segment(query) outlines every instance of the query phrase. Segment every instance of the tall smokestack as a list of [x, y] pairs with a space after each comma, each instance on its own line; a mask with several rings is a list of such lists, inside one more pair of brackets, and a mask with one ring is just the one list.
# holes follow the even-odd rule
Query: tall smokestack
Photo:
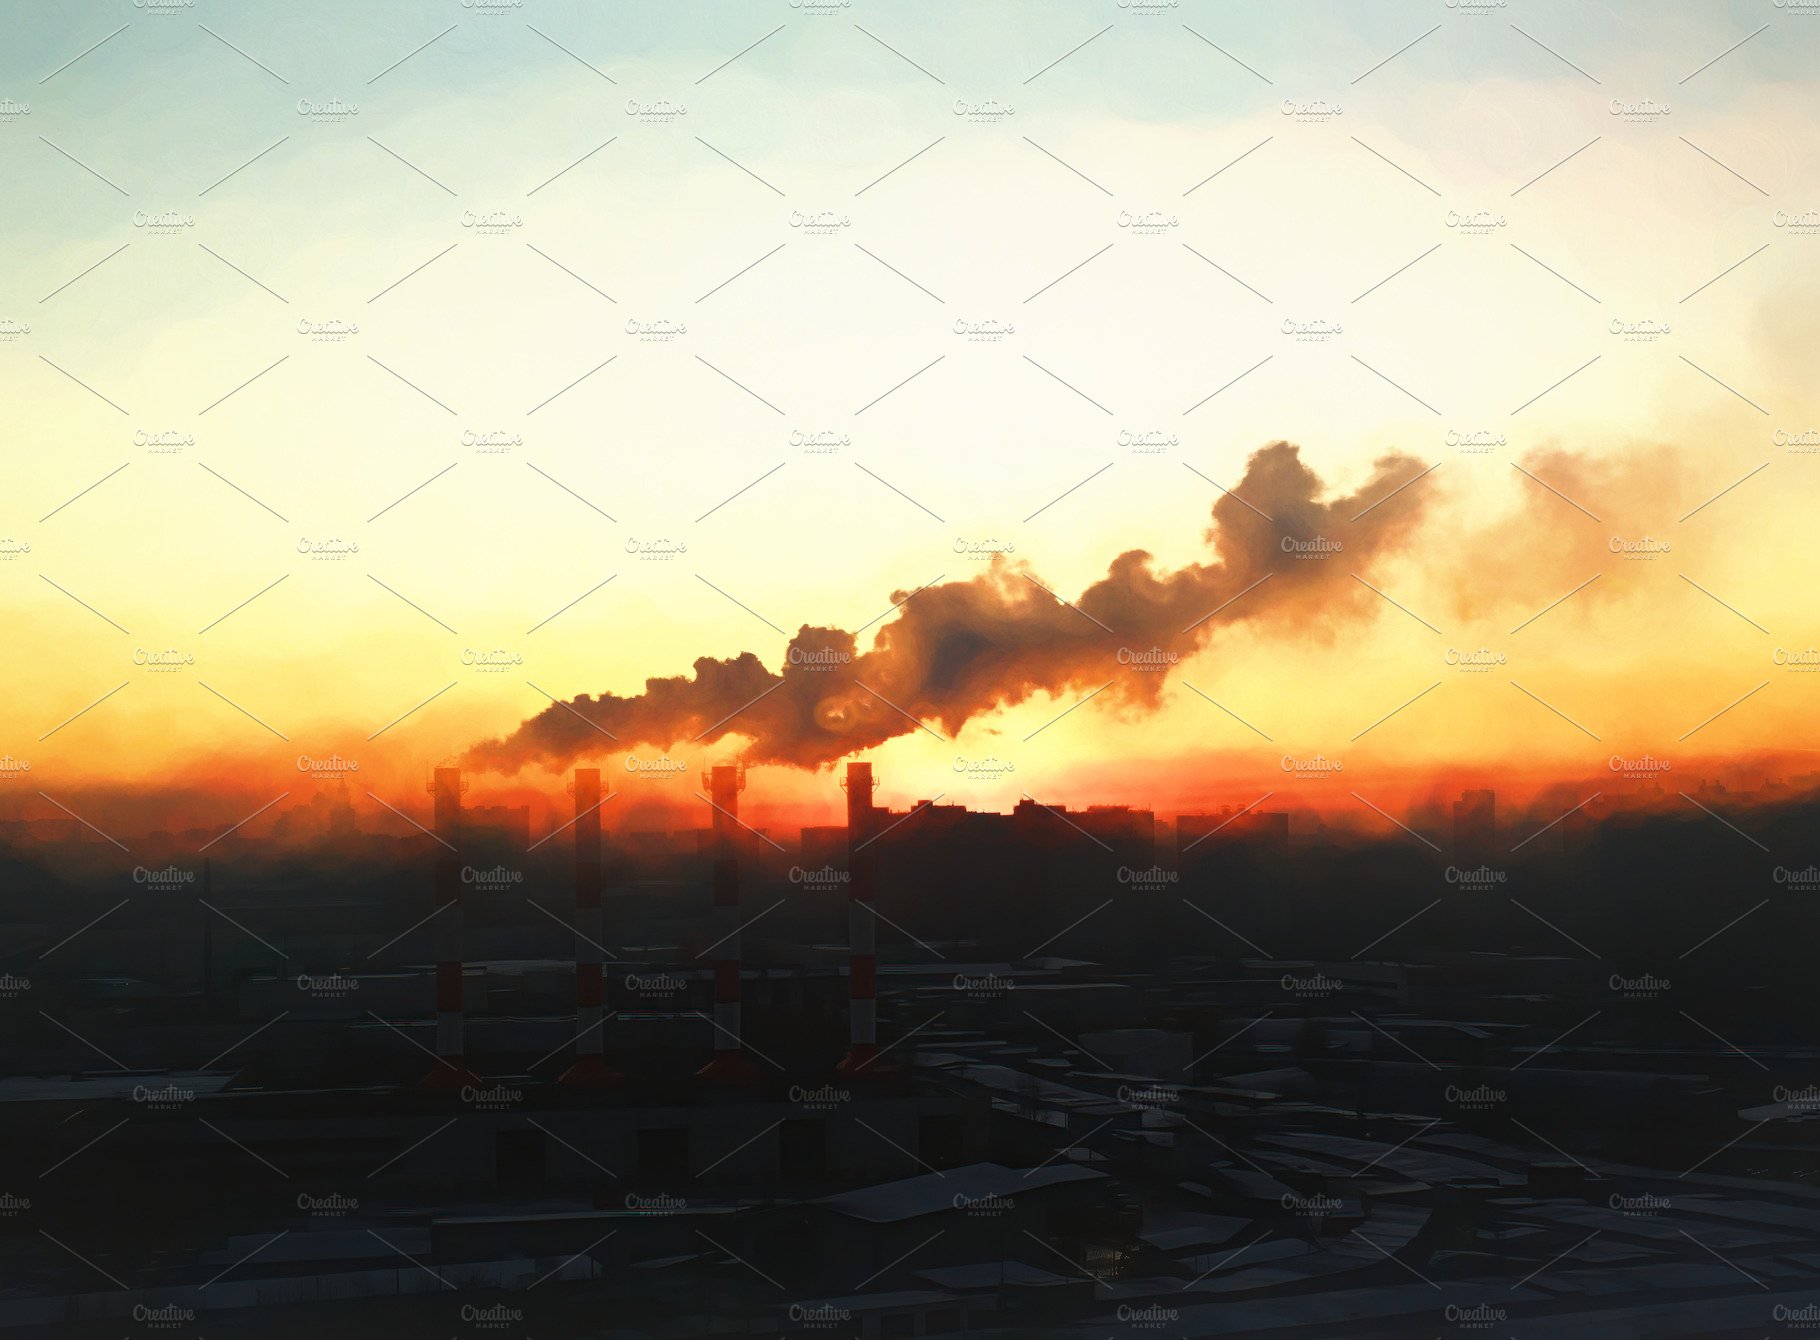
[[870, 1070], [876, 1059], [876, 918], [873, 908], [876, 891], [876, 849], [871, 845], [875, 816], [873, 804], [874, 781], [871, 762], [849, 762], [846, 773], [850, 963], [849, 968], [850, 1022], [850, 1045], [838, 1068], [841, 1074], [856, 1075]]
[[714, 936], [714, 1057], [697, 1075], [710, 1083], [749, 1084], [756, 1081], [756, 1070], [741, 1052], [741, 928], [739, 908], [739, 868], [736, 837], [738, 796], [743, 784], [743, 769], [738, 765], [715, 765], [711, 772], [713, 917], [709, 926]]
[[619, 1077], [605, 1064], [604, 1046], [602, 937], [601, 782], [599, 768], [576, 768], [572, 790], [576, 813], [574, 822], [577, 1039], [575, 1061], [559, 1080], [563, 1085], [577, 1088], [602, 1087]]
[[421, 1083], [426, 1089], [453, 1090], [475, 1082], [475, 1076], [466, 1067], [463, 1007], [463, 914], [458, 850], [461, 834], [461, 801], [463, 788], [460, 768], [438, 767], [428, 788], [434, 797], [433, 834], [438, 841], [434, 866], [436, 977], [436, 1053], [440, 1061]]

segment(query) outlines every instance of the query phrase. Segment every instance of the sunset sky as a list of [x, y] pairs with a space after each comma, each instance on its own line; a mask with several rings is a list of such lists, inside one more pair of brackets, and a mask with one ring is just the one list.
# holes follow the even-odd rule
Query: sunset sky
[[[696, 4], [635, 14], [579, 3], [393, 5], [380, 23], [359, 3], [47, 4], [8, 18], [0, 55], [0, 179], [9, 183], [0, 287], [0, 754], [31, 764], [0, 781], [0, 816], [116, 813], [132, 793], [167, 827], [228, 821], [278, 793], [313, 794], [299, 757], [358, 760], [361, 789], [421, 814], [423, 773], [576, 694], [639, 694], [647, 680], [750, 651], [775, 672], [801, 625], [858, 630], [861, 653], [917, 587], [980, 577], [999, 548], [1002, 580], [1076, 600], [1126, 550], [1148, 551], [1160, 575], [1212, 559], [1211, 509], [1269, 442], [1291, 441], [1332, 497], [1359, 494], [1393, 452], [1411, 462], [1367, 519], [1396, 536], [1356, 568], [1346, 525], [1299, 561], [1341, 567], [1320, 604], [1241, 620], [1288, 577], [1219, 612], [1149, 709], [1118, 687], [1045, 727], [1101, 684], [1148, 672], [1119, 664], [948, 730], [935, 720], [874, 749], [885, 800], [1144, 802], [1172, 812], [1283, 783], [1285, 760], [1343, 759], [1333, 803], [1462, 776], [1539, 780], [1607, 774], [1614, 756], [1671, 759], [1677, 785], [1737, 758], [1800, 772], [1820, 691], [1813, 521], [1820, 494], [1820, 132], [1807, 83], [1820, 35], [1813, 11], [1734, 1], [1664, 24], [1649, 3], [1217, 6], [1210, 3]], [[672, 754], [679, 813], [702, 767], [741, 752], [739, 738], [601, 744], [591, 763]], [[750, 804], [808, 816], [839, 803], [833, 772], [754, 769]], [[560, 768], [474, 778], [474, 793], [563, 795]], [[1015, 766], [987, 782], [960, 765], [991, 758]]]

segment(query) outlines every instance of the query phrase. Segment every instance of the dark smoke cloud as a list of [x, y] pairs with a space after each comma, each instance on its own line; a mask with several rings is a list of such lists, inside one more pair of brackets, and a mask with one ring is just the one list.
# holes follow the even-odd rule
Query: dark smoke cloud
[[[1158, 573], [1149, 553], [1136, 549], [1117, 556], [1105, 577], [1082, 592], [1071, 608], [1002, 556], [974, 578], [931, 586], [909, 598], [863, 653], [849, 631], [805, 625], [792, 639], [782, 669], [774, 671], [752, 654], [695, 660], [693, 676], [651, 678], [641, 696], [587, 695], [549, 706], [506, 737], [476, 744], [464, 760], [470, 766], [509, 774], [533, 763], [556, 769], [615, 747], [590, 722], [613, 734], [619, 747], [744, 738], [747, 761], [818, 768], [918, 728], [913, 720], [935, 722], [952, 736], [970, 719], [1042, 694], [1082, 693], [1112, 682], [1103, 697], [1140, 710], [1155, 707], [1168, 674], [1155, 671], [1200, 649], [1218, 627], [1238, 623], [1289, 625], [1303, 632], [1326, 633], [1376, 600], [1350, 574], [1368, 575], [1377, 558], [1400, 547], [1419, 519], [1424, 491], [1420, 485], [1374, 507], [1421, 470], [1421, 462], [1397, 453], [1378, 460], [1372, 478], [1355, 495], [1322, 501], [1323, 486], [1292, 444], [1277, 441], [1254, 452], [1241, 483], [1215, 501], [1206, 537], [1212, 560]], [[1134, 668], [1146, 652], [1151, 668]]]

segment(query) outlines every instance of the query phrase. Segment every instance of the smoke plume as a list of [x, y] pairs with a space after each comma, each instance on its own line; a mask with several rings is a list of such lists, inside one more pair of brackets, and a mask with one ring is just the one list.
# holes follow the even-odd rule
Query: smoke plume
[[464, 760], [469, 766], [508, 774], [535, 763], [559, 770], [576, 759], [635, 744], [711, 743], [730, 735], [746, 740], [746, 760], [815, 769], [933, 722], [952, 737], [969, 719], [1043, 695], [1083, 694], [1106, 685], [1103, 698], [1141, 711], [1156, 706], [1170, 667], [1204, 646], [1218, 628], [1241, 622], [1325, 633], [1378, 600], [1356, 580], [1411, 535], [1422, 511], [1423, 486], [1392, 494], [1421, 472], [1421, 463], [1400, 453], [1383, 457], [1357, 494], [1322, 501], [1322, 481], [1300, 460], [1299, 447], [1279, 440], [1253, 453], [1241, 482], [1215, 500], [1205, 537], [1211, 559], [1161, 573], [1145, 550], [1127, 551], [1070, 604], [1002, 554], [980, 575], [893, 595], [900, 607], [863, 652], [851, 631], [806, 625], [791, 639], [783, 666], [774, 671], [753, 654], [695, 660], [693, 674], [649, 679], [640, 696], [585, 695], [547, 707], [504, 738], [476, 744]]

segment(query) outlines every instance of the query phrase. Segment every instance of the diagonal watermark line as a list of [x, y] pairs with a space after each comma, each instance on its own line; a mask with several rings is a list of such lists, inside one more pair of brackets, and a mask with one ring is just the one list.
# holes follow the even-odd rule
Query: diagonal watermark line
[[1401, 1266], [1419, 1279], [1438, 1291], [1442, 1290], [1441, 1286], [1396, 1254], [1383, 1248], [1379, 1243], [1367, 1237], [1356, 1228], [1351, 1228], [1348, 1232], [1376, 1250], [1387, 1259]]
[[1110, 462], [1101, 467], [1023, 519], [1024, 523], [1027, 523], [1089, 482], [1111, 468], [1114, 463]]
[[882, 258], [856, 242], [855, 247], [939, 303], [944, 303], [944, 300]]
[[1356, 143], [1392, 167], [1400, 173], [1421, 186], [1435, 196], [1440, 197], [1441, 193], [1427, 183], [1364, 142], [1356, 137], [1350, 137]]
[[1599, 80], [1570, 59], [1514, 24], [1509, 24], [1510, 28], [1517, 32], [1531, 42], [1587, 78], [1596, 85], [1602, 86]]
[[785, 193], [711, 144], [697, 136], [696, 141], [702, 144], [717, 155], [778, 195], [783, 198]]
[[699, 355], [695, 355], [696, 360], [706, 366], [731, 383], [781, 416], [785, 413], [776, 406]]
[[1437, 243], [1409, 262], [1397, 269], [1353, 299], [1351, 303], [1356, 303], [1416, 264], [1440, 248], [1443, 244]]
[[1273, 301], [1251, 285], [1242, 280], [1204, 254], [1186, 243], [1182, 243], [1183, 247], [1230, 279], [1268, 304]]
[[1027, 79], [1023, 83], [1027, 85], [1098, 38], [1111, 29], [1115, 25], [1108, 25], [1052, 61]]
[[369, 579], [429, 619], [452, 634], [459, 636], [458, 632], [442, 621], [438, 619], [369, 572]]
[[755, 267], [784, 248], [788, 243], [781, 243], [776, 247], [766, 253], [711, 289], [695, 301], [698, 304]]
[[456, 467], [460, 462], [451, 462], [448, 466], [383, 508], [368, 519], [368, 525], [437, 480]]
[[123, 682], [44, 734], [39, 737], [39, 742], [47, 739], [118, 692], [127, 687], [130, 681]]
[[1182, 684], [1217, 708], [1259, 735], [1267, 741], [1273, 742], [1273, 738], [1248, 721], [1239, 716], [1197, 687], [1185, 680], [1180, 680]]
[[1510, 849], [1513, 853], [1548, 831], [1601, 796], [1603, 792], [1594, 792], [1581, 802], [1548, 823]]
[[126, 190], [53, 142], [40, 135], [39, 140], [67, 159], [110, 187], [123, 196], [131, 195]]
[[1733, 606], [1683, 574], [1677, 574], [1684, 581], [1761, 632], [1768, 634], [1769, 630], [1743, 614]]
[[1678, 301], [1684, 303], [1744, 264], [1768, 248], [1770, 244], [1765, 243], [1726, 269]]
[[1436, 681], [1430, 686], [1374, 722], [1356, 735], [1351, 738], [1349, 742], [1355, 742], [1363, 736], [1401, 712], [1440, 685], [1441, 681]]
[[1693, 143], [1684, 136], [1680, 136], [1681, 141], [1737, 179], [1747, 185], [1760, 194], [1767, 197], [1769, 193], [1709, 153]]
[[456, 415], [457, 412], [392, 369], [375, 358], [371, 355], [367, 355], [368, 360], [380, 367], [401, 382], [417, 392], [452, 416]]
[[114, 257], [129, 247], [131, 243], [125, 243], [52, 291], [39, 301], [41, 305]]
[[129, 414], [126, 410], [72, 374], [43, 355], [39, 355], [39, 359], [73, 382], [115, 409], [123, 415]]
[[1062, 166], [1106, 195], [1110, 197], [1113, 193], [1072, 166], [1026, 136], [1024, 140]]
[[1071, 1050], [1077, 1050], [1110, 1073], [1114, 1069], [1109, 1064], [1081, 1044], [1077, 1037], [1073, 1039], [1026, 1009], [1022, 1014], [1060, 1040]]
[[534, 195], [603, 149], [616, 141], [618, 137], [613, 136], [567, 166], [526, 193], [527, 198]]
[[1677, 1176], [1676, 1180], [1682, 1180], [1747, 1136], [1752, 1134], [1763, 1125], [1777, 1118], [1769, 1117], [1757, 1121], [1691, 1167]]
[[743, 1265], [764, 1280], [780, 1291], [784, 1291], [784, 1286], [731, 1250], [697, 1229], [695, 1233], [717, 1249], [723, 1252], [731, 1259]]
[[1581, 1240], [1555, 1256], [1511, 1286], [1512, 1291], [1519, 1288], [1537, 1275], [1548, 1269], [1558, 1262], [1598, 1236], [1602, 1230], [1595, 1230]]
[[569, 48], [534, 26], [527, 24], [527, 28], [546, 42], [563, 52], [611, 84], [618, 84], [609, 75], [581, 57]]
[[787, 462], [780, 463], [711, 508], [695, 519], [697, 524], [736, 499], [778, 470], [783, 469]]
[[1769, 411], [1744, 395], [1731, 386], [1683, 355], [1677, 355], [1682, 361], [1686, 363], [1745, 403], [1767, 416]]
[[1353, 80], [1350, 84], [1355, 85], [1417, 44], [1440, 29], [1441, 24], [1436, 25], [1394, 52]]
[[1525, 1123], [1512, 1117], [1513, 1123], [1560, 1155], [1577, 1165], [1591, 1177], [1598, 1180], [1605, 1180], [1596, 1171]]
[[[1190, 900], [1185, 898], [1182, 903], [1252, 949], [1264, 958], [1272, 957], [1266, 950]], [[1216, 1050], [1270, 1016], [1266, 1014], [1250, 1023], [1183, 1067], [1183, 1071], [1192, 1071], [1195, 1065]]]
[[391, 291], [456, 248], [460, 243], [452, 243], [451, 245], [424, 262], [367, 300], [370, 304]]
[[[605, 946], [600, 944], [595, 940], [578, 929], [563, 918], [552, 912], [541, 904], [532, 899], [526, 899], [527, 903], [533, 908], [548, 918], [572, 932], [578, 939], [588, 944], [605, 956], [608, 961], [619, 961], [619, 956]], [[601, 807], [610, 796], [597, 803], [584, 813], [588, 813]], [[551, 837], [555, 836], [555, 832], [540, 841], [547, 841]], [[527, 851], [535, 850], [535, 846], [527, 848]], [[572, 824], [577, 820], [571, 819], [568, 824]], [[535, 1064], [530, 1069], [536, 1069]], [[556, 832], [563, 831], [559, 828]], [[584, 1034], [589, 1030], [584, 1030]], [[554, 1052], [549, 1054], [554, 1056]], [[548, 1059], [547, 1055], [544, 1059]]]
[[1406, 825], [1383, 809], [1356, 792], [1349, 792], [1355, 798], [1385, 818], [1438, 853], [1440, 849], [1435, 843]]
[[47, 958], [53, 953], [126, 905], [132, 900], [123, 899], [44, 951], [38, 955], [40, 960]]
[[1768, 467], [1770, 462], [1766, 461], [1727, 487], [1700, 504], [1677, 520], [1684, 522], [1755, 475]]
[[456, 680], [451, 682], [403, 714], [379, 729], [367, 738], [370, 741], [389, 730], [455, 686]]
[[276, 736], [280, 739], [288, 742], [289, 738], [266, 722], [224, 695], [205, 682], [199, 681], [200, 686]]
[[[1372, 1161], [1350, 1175], [1353, 1179], [1369, 1171], [1384, 1159], [1390, 1157], [1440, 1123], [1440, 1119], [1438, 1118], [1429, 1122], [1396, 1145], [1385, 1151]], [[1401, 1042], [1392, 1036], [1391, 1041], [1397, 1041]], [[1420, 1055], [1412, 1050], [1412, 1054]], [[1359, 1015], [1361, 1019], [1365, 1016]], [[1369, 1019], [1364, 1021], [1370, 1023]]]
[[199, 242], [198, 246], [206, 252], [265, 291], [288, 305], [288, 300], [209, 247]]
[[[403, 1158], [457, 1122], [458, 1118], [453, 1117], [382, 1164], [367, 1175], [368, 1180], [376, 1176], [394, 1163]], [[382, 1018], [380, 1022], [385, 1022]]]
[[920, 719], [902, 708], [883, 695], [856, 679], [855, 685], [867, 692], [916, 726], [938, 739], [946, 741], [947, 737], [935, 730]]
[[[1440, 1067], [1412, 1047], [1357, 1011], [1352, 1011], [1353, 1015], [1366, 1025], [1427, 1065], [1433, 1070], [1440, 1071]], [[1384, 1157], [1388, 1157], [1389, 1153], [1395, 1153], [1394, 1149], [1387, 1152]], [[1438, 1124], [1439, 1119], [1429, 1125]], [[1416, 1135], [1422, 1134], [1419, 1130]], [[1417, 1138], [1411, 1135], [1410, 1139]]]
[[423, 1263], [401, 1249], [375, 1231], [367, 1228], [366, 1232], [397, 1255], [440, 1283], [446, 1288], [453, 1290], [456, 1286]]
[[1269, 136], [1220, 168], [1183, 193], [1183, 199], [1189, 195], [1270, 142], [1275, 136]]
[[282, 959], [289, 960], [289, 956], [240, 922], [206, 900], [198, 897], [197, 902], [205, 908], [228, 922]]
[[[781, 898], [768, 907], [742, 922], [735, 928], [708, 945], [694, 956], [698, 960], [705, 957], [727, 941], [735, 937], [783, 904], [785, 900]], [[739, 823], [741, 827], [770, 842], [769, 838], [728, 811], [717, 805], [708, 797], [697, 792], [697, 798], [709, 804], [711, 808]], [[774, 847], [779, 845], [772, 841]]]
[[224, 401], [266, 375], [287, 360], [291, 356], [285, 355], [279, 359], [225, 394], [217, 400], [198, 412], [198, 417], [205, 415]]
[[787, 636], [786, 632], [756, 611], [697, 573], [697, 579], [732, 603], [744, 610], [775, 631]]
[[[39, 1174], [39, 1180], [45, 1177], [84, 1152], [98, 1142], [119, 1129], [126, 1124], [130, 1118], [123, 1118], [118, 1122], [87, 1142], [69, 1155], [47, 1168]], [[51, 1238], [52, 1242], [57, 1242], [56, 1238]], [[65, 1246], [59, 1242], [58, 1246]], [[50, 1237], [49, 1233], [44, 1236]], [[69, 1250], [66, 1246], [64, 1250]], [[101, 1273], [106, 1274], [105, 1270]], [[113, 1276], [107, 1276], [111, 1279]]]
[[1513, 680], [1509, 682], [1519, 690], [1574, 727], [1597, 741], [1600, 737], [1526, 688]]
[[1266, 521], [1275, 524], [1274, 519], [1263, 512], [1239, 495], [1215, 481], [1186, 462], [1183, 462], [1184, 467], [1217, 489], [1223, 494], [1244, 506]]
[[1769, 1292], [1771, 1287], [1738, 1265], [1689, 1233], [1684, 1229], [1676, 1228], [1679, 1232], [1721, 1262], [1749, 1280], [1759, 1288]]
[[1592, 365], [1600, 360], [1603, 355], [1597, 355], [1555, 382], [1511, 411], [1513, 417]]
[[214, 1284], [238, 1267], [288, 1234], [291, 1230], [286, 1229], [280, 1232], [270, 1239], [256, 1247], [241, 1258], [198, 1287], [199, 1292]]
[[202, 1064], [199, 1069], [205, 1071], [245, 1044], [288, 1016], [291, 1012], [287, 1010], [281, 1012], [252, 1032], [241, 1038], [226, 1049]]
[[132, 463], [128, 461], [107, 474], [40, 518], [40, 524], [54, 516], [126, 468]]
[[1439, 467], [1443, 462], [1437, 461], [1392, 491], [1368, 506], [1349, 520], [1355, 522], [1390, 500], [1405, 489], [1418, 482]]
[[239, 821], [198, 849], [199, 854], [232, 834], [249, 822], [287, 797], [289, 793], [286, 791]]
[[[612, 294], [601, 288], [596, 288], [585, 279], [563, 264], [547, 251], [539, 251], [527, 241], [523, 246], [531, 246], [531, 252], [537, 250], [537, 255], [541, 255], [542, 259], [547, 260], [553, 266], [572, 279], [581, 284], [582, 288], [590, 288], [601, 296], [602, 298], [612, 302], [613, 306], [619, 306], [619, 299], [615, 299]], [[742, 268], [738, 275], [733, 275], [733, 279], [739, 279], [739, 275], [744, 275], [745, 271]], [[758, 260], [753, 260], [752, 265], [759, 264]], [[783, 244], [778, 243], [779, 249], [783, 249]], [[752, 269], [752, 266], [746, 266], [746, 269]], [[694, 299], [700, 303], [702, 299]], [[759, 257], [762, 261], [765, 257]], [[702, 296], [706, 298], [706, 293]], [[727, 281], [732, 283], [732, 280]]]
[[1109, 416], [1114, 413], [1027, 355], [1022, 355], [1024, 360], [1064, 386]]
[[1568, 279], [1558, 271], [1513, 242], [1510, 244], [1513, 249], [1596, 303], [1601, 302], [1596, 297], [1579, 285]]
[[526, 417], [530, 416], [593, 375], [598, 372], [616, 359], [618, 355], [613, 355], [556, 392], [526, 412]]
[[1183, 417], [1185, 417], [1234, 384], [1273, 359], [1274, 355], [1267, 355], [1266, 357], [1214, 390], [1183, 412]]
[[[559, 706], [573, 715], [591, 728], [611, 739], [617, 740], [619, 738], [613, 732], [584, 716], [569, 704], [544, 690], [533, 682], [526, 680], [526, 684], [550, 700], [552, 704]], [[563, 831], [560, 827], [557, 832]]]
[[892, 387], [855, 412], [855, 417], [869, 409], [931, 368], [944, 359], [946, 355], [941, 355]]
[[263, 70], [277, 79], [288, 87], [290, 82], [285, 79], [275, 71], [237, 45], [213, 30], [202, 24], [197, 24], [200, 29]]
[[1678, 956], [1678, 960], [1684, 960], [1708, 943], [1768, 904], [1769, 899], [1763, 899], [1751, 908], [1735, 917]]
[[206, 195], [286, 142], [291, 137], [286, 135], [199, 192], [198, 198]]
[[1063, 598], [1053, 590], [1026, 573], [1019, 573], [1024, 580], [1043, 591], [1059, 603], [1088, 619], [1110, 634], [1117, 634], [1102, 621]]
[[885, 828], [851, 849], [853, 853], [862, 850], [873, 842], [882, 838], [899, 826], [925, 810], [931, 807], [946, 794], [943, 792], [917, 804], [903, 816]]
[[[583, 1256], [588, 1254], [601, 1243], [616, 1235], [617, 1229], [607, 1232], [570, 1257], [525, 1287], [527, 1292], [561, 1272]], [[550, 1133], [560, 1143], [567, 1143]], [[593, 1278], [591, 1261], [590, 1274], [587, 1278]]]
[[1602, 136], [1595, 137], [1544, 171], [1528, 181], [1511, 193], [1513, 198], [1575, 157], [1600, 140]]
[[373, 137], [367, 136], [368, 141], [380, 148], [389, 155], [453, 197], [457, 195], [455, 191]]
[[[605, 1165], [599, 1162], [575, 1146], [554, 1133], [534, 1120], [527, 1118], [530, 1124], [543, 1132], [547, 1135], [575, 1153], [593, 1166], [617, 1180], [618, 1175]], [[548, 1279], [548, 1276], [543, 1277]], [[592, 1245], [598, 1244], [591, 1244], [590, 1249]]]
[[1595, 960], [1603, 961], [1604, 957], [1551, 921], [1513, 897], [1510, 903], [1537, 921], [1555, 932], [1584, 951]]
[[288, 519], [266, 504], [203, 463], [198, 460], [198, 465], [206, 471], [227, 485], [279, 519], [288, 523]]
[[39, 80], [37, 84], [42, 85], [52, 78], [130, 27], [130, 24], [122, 24], [121, 26], [70, 59]]
[[1274, 791], [1270, 791], [1242, 808], [1219, 824], [1198, 837], [1179, 850], [1178, 856], [1211, 837], [1236, 821], [1274, 795]]
[[1517, 463], [1512, 461], [1512, 466], [1531, 480], [1535, 482], [1596, 522], [1601, 519], [1567, 495], [1533, 474]]
[[[1050, 806], [1038, 801], [1026, 791], [1023, 795], [1024, 799], [1029, 800], [1047, 812], [1060, 819], [1076, 831], [1089, 839], [1106, 851], [1111, 852], [1112, 850], [1111, 846], [1078, 825], [1071, 820], [1063, 813]], [[1038, 947], [1039, 949], [1045, 947], [1055, 939], [1059, 938], [1061, 934], [1065, 934], [1067, 929], [1072, 929], [1072, 926], [1053, 936]], [[1102, 908], [1110, 904], [1109, 900], [1108, 902], [1101, 905]], [[1081, 920], [1086, 920], [1084, 916]], [[1033, 949], [1032, 953], [1037, 952]], [[1088, 916], [1093, 915], [1090, 912]]]
[[1684, 792], [1677, 792], [1685, 799], [1699, 808], [1766, 853], [1770, 850], [1767, 846], [1729, 821], [1694, 797]]
[[1678, 85], [1683, 85], [1721, 59], [1753, 39], [1770, 25], [1766, 23], [1751, 33], [1693, 71], [1688, 75], [1678, 81]]
[[1027, 742], [1082, 706], [1110, 686], [1113, 681], [1109, 681], [1100, 686], [1023, 738]]
[[855, 198], [869, 190], [943, 141], [947, 137], [941, 136], [881, 176], [855, 192]]
[[284, 1179], [289, 1180], [289, 1175], [270, 1161], [240, 1141], [205, 1119], [198, 1118], [201, 1124], [277, 1173]]
[[1390, 597], [1380, 589], [1353, 573], [1353, 579], [1370, 590], [1438, 635], [1441, 630]]
[[1511, 1067], [1513, 1071], [1551, 1050], [1571, 1035], [1600, 1015], [1602, 1011], [1596, 1011], [1543, 1046], [1531, 1052]]
[[694, 83], [699, 85], [773, 36], [787, 25], [781, 24], [714, 68]]
[[854, 28], [938, 83], [945, 86], [945, 82], [926, 68], [874, 34], [857, 24], [853, 24]]
[[1685, 1011], [1677, 1011], [1683, 1016], [1721, 1043], [1730, 1050], [1750, 1061], [1760, 1069], [1768, 1071], [1769, 1067], [1765, 1065], [1755, 1057], [1744, 1051]]
[[1440, 412], [1405, 387], [1393, 380], [1377, 369], [1366, 363], [1355, 355], [1348, 355], [1357, 363], [1426, 409], [1438, 416]]
[[1248, 586], [1181, 630], [1184, 634], [1191, 631], [1226, 608], [1275, 575], [1274, 573], [1267, 573]]
[[854, 466], [935, 519], [945, 523], [945, 519], [885, 479], [858, 462], [854, 462]]
[[553, 620], [582, 601], [595, 592], [616, 579], [616, 573], [586, 591], [526, 631], [526, 636], [534, 633]]
[[62, 1023], [43, 1011], [39, 1011], [40, 1016], [74, 1038], [121, 1070], [128, 1071], [130, 1068], [68, 1026]]
[[1254, 68], [1188, 25], [1182, 24], [1182, 28], [1228, 59], [1268, 85], [1274, 82]]
[[91, 605], [81, 599], [48, 577], [40, 573], [41, 579], [119, 631], [130, 636], [130, 631], [126, 629]]
[[886, 610], [860, 626], [854, 630], [855, 638], [859, 634], [903, 607], [908, 601], [944, 578], [946, 573], [938, 575], [914, 589], [902, 600], [896, 601]]
[[409, 52], [365, 82], [369, 86], [454, 30], [459, 24], [451, 25]]
[[39, 795], [78, 822], [124, 852], [130, 850], [124, 845], [100, 828], [44, 792], [39, 790]]
[[1579, 592], [1599, 579], [1604, 574], [1596, 574], [1550, 604], [1537, 613], [1510, 630], [1510, 636], [1515, 634]]
[[780, 678], [778, 682], [766, 689], [695, 736], [693, 742], [699, 742], [705, 737], [712, 733], [771, 693], [782, 687], [784, 681]]
[[[383, 806], [395, 815], [403, 819], [421, 833], [430, 837], [451, 852], [458, 850], [440, 835], [427, 828], [410, 815], [394, 806], [373, 792], [369, 790], [365, 793], [373, 800]], [[445, 902], [442, 906], [448, 906]]]

